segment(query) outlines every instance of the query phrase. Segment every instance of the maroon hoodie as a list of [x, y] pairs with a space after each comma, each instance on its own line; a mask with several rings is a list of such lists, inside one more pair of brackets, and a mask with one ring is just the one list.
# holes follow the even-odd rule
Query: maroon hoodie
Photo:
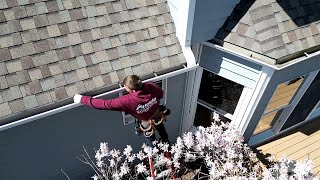
[[102, 99], [96, 99], [89, 96], [82, 96], [81, 103], [95, 108], [105, 110], [124, 111], [132, 115], [140, 120], [147, 120], [151, 118], [158, 109], [160, 100], [163, 96], [163, 90], [152, 83], [148, 82], [149, 83], [144, 83], [142, 89], [128, 94], [115, 99], [106, 100]]

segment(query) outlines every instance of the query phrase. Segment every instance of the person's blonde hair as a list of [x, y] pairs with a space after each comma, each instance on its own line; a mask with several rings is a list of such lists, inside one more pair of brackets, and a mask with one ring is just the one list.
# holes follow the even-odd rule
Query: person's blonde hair
[[135, 75], [130, 75], [126, 77], [123, 81], [123, 85], [125, 85], [131, 90], [138, 90], [142, 88], [142, 82], [139, 76]]

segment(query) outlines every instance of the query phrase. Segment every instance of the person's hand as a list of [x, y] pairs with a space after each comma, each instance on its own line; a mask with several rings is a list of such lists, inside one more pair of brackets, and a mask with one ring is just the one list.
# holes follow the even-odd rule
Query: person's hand
[[74, 102], [77, 103], [81, 103], [81, 101], [82, 95], [76, 94], [74, 97]]

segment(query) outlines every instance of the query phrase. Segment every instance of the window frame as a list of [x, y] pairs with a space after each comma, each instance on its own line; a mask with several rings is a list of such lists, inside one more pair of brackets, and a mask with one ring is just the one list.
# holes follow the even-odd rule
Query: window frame
[[[167, 101], [167, 79], [163, 79], [158, 81], [152, 82], [157, 85], [157, 84], [161, 83], [161, 89], [162, 89], [164, 93], [163, 92], [163, 97], [160, 101], [160, 104], [166, 105]], [[128, 124], [134, 123], [136, 118], [131, 115], [126, 113], [126, 112], [123, 111], [121, 112], [122, 116], [123, 124], [126, 125], [130, 125]], [[123, 96], [124, 95], [128, 94], [128, 92], [124, 90], [125, 91], [123, 91], [119, 93], [119, 97]]]
[[[304, 85], [306, 81], [308, 78], [309, 74], [305, 74], [282, 82], [277, 84], [277, 85], [273, 92], [271, 97], [268, 102], [268, 103], [263, 112], [256, 126], [252, 135], [252, 136], [256, 136], [265, 132], [272, 131], [276, 131], [280, 130], [279, 126], [282, 126], [284, 122], [283, 123], [281, 119], [285, 116], [286, 112], [286, 109], [292, 106], [293, 102], [294, 102], [297, 95]], [[280, 85], [284, 83], [287, 84], [291, 81], [296, 79], [300, 77], [304, 77], [302, 79], [302, 81], [291, 98], [287, 105], [282, 106], [268, 111], [266, 112], [267, 108], [268, 109], [270, 101], [271, 101], [275, 94], [279, 86]], [[265, 116], [266, 116], [273, 113], [275, 113], [275, 115], [270, 124], [270, 127], [259, 132], [255, 133], [256, 129], [260, 122], [264, 115]], [[280, 115], [278, 117], [277, 115], [280, 111]], [[274, 118], [276, 118], [277, 117], [276, 121]]]

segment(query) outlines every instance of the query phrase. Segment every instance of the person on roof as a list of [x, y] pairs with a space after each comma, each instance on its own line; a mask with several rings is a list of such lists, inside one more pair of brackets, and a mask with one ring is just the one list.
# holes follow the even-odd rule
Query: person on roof
[[143, 133], [147, 140], [149, 146], [152, 146], [152, 142], [156, 140], [155, 131], [158, 131], [162, 142], [169, 143], [168, 135], [164, 126], [163, 121], [166, 121], [167, 115], [162, 108], [158, 107], [164, 107], [160, 105], [160, 99], [163, 98], [163, 90], [151, 82], [143, 83], [138, 75], [129, 75], [123, 80], [123, 84], [125, 89], [129, 94], [119, 97], [115, 99], [101, 99], [93, 98], [89, 96], [84, 96], [77, 94], [74, 97], [74, 102], [83, 104], [98, 109], [103, 110], [122, 111], [126, 112], [130, 114], [138, 120], [139, 127]]

